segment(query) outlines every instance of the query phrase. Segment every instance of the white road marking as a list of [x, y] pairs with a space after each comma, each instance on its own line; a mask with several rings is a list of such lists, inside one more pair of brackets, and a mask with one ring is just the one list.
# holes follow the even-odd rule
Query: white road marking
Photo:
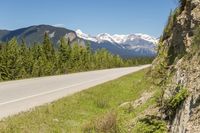
[[152, 65], [144, 65], [142, 66], [123, 68], [118, 68], [85, 72], [73, 74], [53, 76], [38, 78], [19, 80], [13, 81], [9, 81], [0, 83], [0, 120], [9, 116], [11, 116], [19, 113], [25, 111], [27, 111], [41, 105], [52, 102], [59, 99], [76, 93], [81, 91], [106, 82], [112, 80], [116, 79], [123, 76], [140, 70], [148, 67]]
[[28, 99], [36, 97], [45, 95], [56, 92], [60, 91], [73, 87], [85, 84], [92, 82], [98, 81], [99, 80], [106, 79], [108, 77], [117, 75], [119, 74], [112, 74], [114, 75], [104, 76], [104, 77], [93, 80], [91, 80], [83, 82], [68, 86], [68, 87], [59, 88], [57, 89], [48, 91], [41, 93], [29, 96], [28, 96], [21, 98], [20, 98], [13, 100], [1, 103], [0, 102], [0, 106], [1, 106], [12, 103]]

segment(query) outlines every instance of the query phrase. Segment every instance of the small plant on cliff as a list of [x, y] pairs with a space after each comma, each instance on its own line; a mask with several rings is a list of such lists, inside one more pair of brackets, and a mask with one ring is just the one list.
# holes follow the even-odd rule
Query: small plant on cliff
[[180, 86], [176, 86], [179, 87], [180, 87], [180, 89], [178, 93], [177, 93], [172, 97], [168, 100], [166, 100], [164, 105], [162, 109], [163, 109], [165, 114], [167, 115], [169, 119], [173, 118], [176, 112], [177, 108], [179, 108], [182, 103], [184, 102], [188, 95], [188, 91], [187, 89]]
[[164, 121], [160, 118], [156, 116], [147, 116], [144, 118], [139, 120], [139, 121], [136, 125], [134, 129], [134, 132], [139, 133], [167, 133], [167, 129], [166, 122]]
[[164, 29], [163, 34], [160, 41], [162, 42], [166, 39], [169, 38], [173, 30], [174, 25], [177, 17], [180, 13], [180, 9], [178, 8], [173, 11], [171, 11], [169, 16], [168, 19], [167, 23]]
[[187, 3], [187, 0], [179, 0], [180, 7], [181, 11], [183, 11]]
[[163, 32], [163, 34], [161, 38], [161, 42], [170, 37], [172, 31], [173, 23], [174, 22], [173, 19], [172, 15], [173, 17], [173, 13], [171, 10], [170, 15], [168, 18], [168, 20]]

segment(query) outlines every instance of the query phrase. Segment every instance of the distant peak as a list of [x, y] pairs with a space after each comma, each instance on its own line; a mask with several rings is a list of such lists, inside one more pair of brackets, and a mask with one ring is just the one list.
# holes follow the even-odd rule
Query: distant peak
[[140, 33], [132, 34], [122, 35], [124, 34], [116, 34], [112, 35], [107, 33], [101, 33], [96, 36], [92, 36], [82, 32], [79, 28], [77, 31], [76, 29], [76, 32], [77, 36], [84, 39], [89, 40], [96, 42], [100, 42], [107, 41], [112, 43], [116, 43], [121, 44], [129, 41], [133, 41], [137, 39], [140, 39], [145, 40], [149, 42], [151, 42], [155, 44], [158, 42], [158, 38], [157, 40], [156, 38], [149, 35]]
[[112, 36], [110, 34], [106, 33], [101, 33], [96, 36]]
[[78, 30], [77, 28], [76, 33], [80, 34], [84, 34], [83, 33], [79, 28]]
[[84, 33], [79, 29], [78, 29], [75, 31], [78, 37], [83, 39], [88, 40], [95, 42], [98, 41], [94, 38], [96, 37], [93, 37], [85, 33]]
[[89, 35], [84, 33], [79, 29], [78, 29], [75, 31], [78, 36], [81, 37], [89, 37]]

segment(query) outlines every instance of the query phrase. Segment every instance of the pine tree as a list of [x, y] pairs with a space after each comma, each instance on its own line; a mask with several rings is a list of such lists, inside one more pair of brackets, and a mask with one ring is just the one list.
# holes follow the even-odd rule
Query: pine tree
[[49, 33], [45, 32], [43, 43], [43, 48], [45, 55], [48, 60], [52, 60], [55, 55], [55, 52], [52, 44], [48, 34]]
[[30, 77], [36, 77], [67, 73], [72, 72], [84, 71], [89, 70], [109, 68], [115, 67], [128, 66], [139, 64], [150, 63], [152, 60], [152, 58], [139, 58], [129, 59], [123, 60], [120, 56], [111, 54], [111, 53], [104, 49], [97, 50], [96, 52], [92, 51], [88, 43], [86, 46], [80, 45], [78, 43], [74, 43], [71, 47], [68, 42], [64, 37], [60, 39], [60, 44], [58, 49], [54, 48], [47, 33], [45, 33], [44, 40], [42, 44], [35, 44], [31, 47], [27, 47], [25, 41], [22, 41], [21, 45], [18, 45], [16, 37], [5, 44], [0, 44], [0, 81], [5, 80], [9, 80], [25, 78]]
[[28, 48], [27, 47], [27, 46], [24, 40], [23, 40], [21, 45], [20, 48], [20, 54], [22, 58], [22, 66], [20, 72], [21, 77], [24, 78], [30, 77], [30, 73], [31, 75], [34, 59], [33, 61], [33, 56], [30, 49]]
[[11, 80], [20, 78], [20, 73], [19, 73], [22, 66], [22, 59], [20, 53], [20, 49], [16, 38], [14, 38], [10, 40], [5, 47], [5, 49], [4, 49], [2, 54], [3, 54], [1, 58], [2, 58], [1, 64], [2, 64], [1, 68], [3, 75], [1, 74], [2, 76], [0, 77], [6, 80], [9, 79], [11, 79]]
[[68, 68], [70, 64], [69, 64], [70, 62], [69, 61], [70, 59], [71, 49], [70, 45], [69, 45], [67, 40], [63, 37], [63, 38], [60, 39], [60, 43], [58, 53], [58, 60], [60, 61], [58, 61], [60, 68], [60, 69], [62, 72], [63, 73], [67, 73], [68, 69], [67, 71], [67, 66]]
[[5, 54], [3, 46], [3, 44], [0, 44], [0, 81], [5, 80], [6, 80], [6, 71], [7, 69], [6, 68], [5, 61], [3, 57], [4, 53]]
[[70, 56], [70, 63], [71, 69], [74, 73], [74, 71], [79, 71], [78, 67], [79, 68], [80, 67], [79, 64], [80, 52], [80, 48], [78, 44], [74, 44], [72, 47], [71, 53]]

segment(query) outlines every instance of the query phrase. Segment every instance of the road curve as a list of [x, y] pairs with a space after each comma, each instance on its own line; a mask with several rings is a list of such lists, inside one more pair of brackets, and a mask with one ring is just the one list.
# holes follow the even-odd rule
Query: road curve
[[145, 65], [141, 66], [124, 68], [118, 68], [102, 70], [93, 71], [77, 73], [57, 76], [44, 77], [21, 80], [2, 82], [0, 84], [0, 119], [16, 114], [23, 111], [26, 111], [34, 107], [39, 106], [43, 104], [51, 102], [58, 99], [86, 89], [93, 86], [115, 79], [127, 74], [138, 71], [145, 68], [149, 67], [151, 65]]

